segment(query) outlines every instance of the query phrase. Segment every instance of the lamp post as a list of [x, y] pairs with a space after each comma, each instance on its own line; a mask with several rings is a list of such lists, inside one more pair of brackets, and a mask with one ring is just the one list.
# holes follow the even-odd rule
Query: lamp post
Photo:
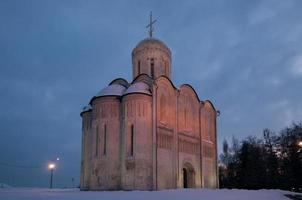
[[302, 139], [301, 141], [297, 141], [299, 142], [297, 143], [299, 148], [297, 152], [300, 153], [302, 149]]
[[48, 168], [49, 168], [51, 173], [50, 180], [50, 189], [52, 189], [53, 185], [53, 172], [55, 168], [55, 164], [54, 163], [50, 163], [48, 166]]

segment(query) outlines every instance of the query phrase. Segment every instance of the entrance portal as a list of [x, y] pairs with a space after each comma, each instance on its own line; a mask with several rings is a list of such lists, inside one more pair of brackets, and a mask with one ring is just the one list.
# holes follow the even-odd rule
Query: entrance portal
[[184, 165], [183, 172], [183, 188], [191, 188], [195, 187], [195, 173], [194, 169], [191, 164], [187, 163]]
[[187, 171], [184, 167], [183, 169], [183, 188], [188, 188], [187, 181]]

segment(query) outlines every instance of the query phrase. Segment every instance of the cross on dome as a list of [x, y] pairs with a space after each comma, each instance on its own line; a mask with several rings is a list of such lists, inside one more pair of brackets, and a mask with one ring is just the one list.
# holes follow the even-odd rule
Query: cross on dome
[[154, 29], [153, 25], [156, 21], [157, 20], [152, 20], [152, 10], [150, 13], [150, 21], [148, 25], [147, 24], [146, 28], [149, 28], [149, 37], [151, 38], [153, 34]]

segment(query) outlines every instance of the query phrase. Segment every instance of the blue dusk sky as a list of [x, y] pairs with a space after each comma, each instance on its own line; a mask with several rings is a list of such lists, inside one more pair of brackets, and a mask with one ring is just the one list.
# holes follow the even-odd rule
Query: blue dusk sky
[[148, 36], [146, 27], [151, 9], [156, 22], [154, 35], [168, 45], [172, 51], [172, 81], [178, 86], [186, 82], [193, 86], [202, 100], [210, 99], [221, 113], [218, 119], [218, 141], [220, 146], [223, 139], [230, 139], [233, 135], [240, 139], [252, 135], [261, 136], [263, 128], [269, 128], [276, 131], [302, 119], [302, 0], [267, 0], [263, 1], [221, 0], [152, 1], [144, 0], [123, 1], [29, 0], [0, 0], [0, 103], [1, 107], [0, 118], [0, 182], [15, 186], [32, 186], [47, 187], [49, 183], [49, 173], [47, 163], [60, 156], [54, 178], [56, 187], [72, 186], [72, 177], [76, 186], [79, 182], [80, 165], [81, 131], [80, 110], [88, 103], [91, 98], [112, 80], [120, 76], [132, 82], [131, 52], [137, 43]]

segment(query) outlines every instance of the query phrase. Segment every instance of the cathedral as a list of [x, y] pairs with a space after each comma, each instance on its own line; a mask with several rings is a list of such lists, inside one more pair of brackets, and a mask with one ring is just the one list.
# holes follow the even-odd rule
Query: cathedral
[[82, 121], [82, 138], [81, 177], [80, 186], [81, 190], [156, 190], [180, 188], [218, 188], [217, 151], [217, 130], [216, 125], [217, 111], [210, 100], [200, 100], [192, 85], [184, 84], [178, 87], [172, 83], [172, 52], [166, 44], [152, 36], [152, 26], [153, 22], [151, 18], [149, 37], [139, 42], [132, 51], [132, 68], [133, 80], [129, 82], [121, 77], [112, 81], [91, 99], [88, 106], [84, 107], [81, 113]]

